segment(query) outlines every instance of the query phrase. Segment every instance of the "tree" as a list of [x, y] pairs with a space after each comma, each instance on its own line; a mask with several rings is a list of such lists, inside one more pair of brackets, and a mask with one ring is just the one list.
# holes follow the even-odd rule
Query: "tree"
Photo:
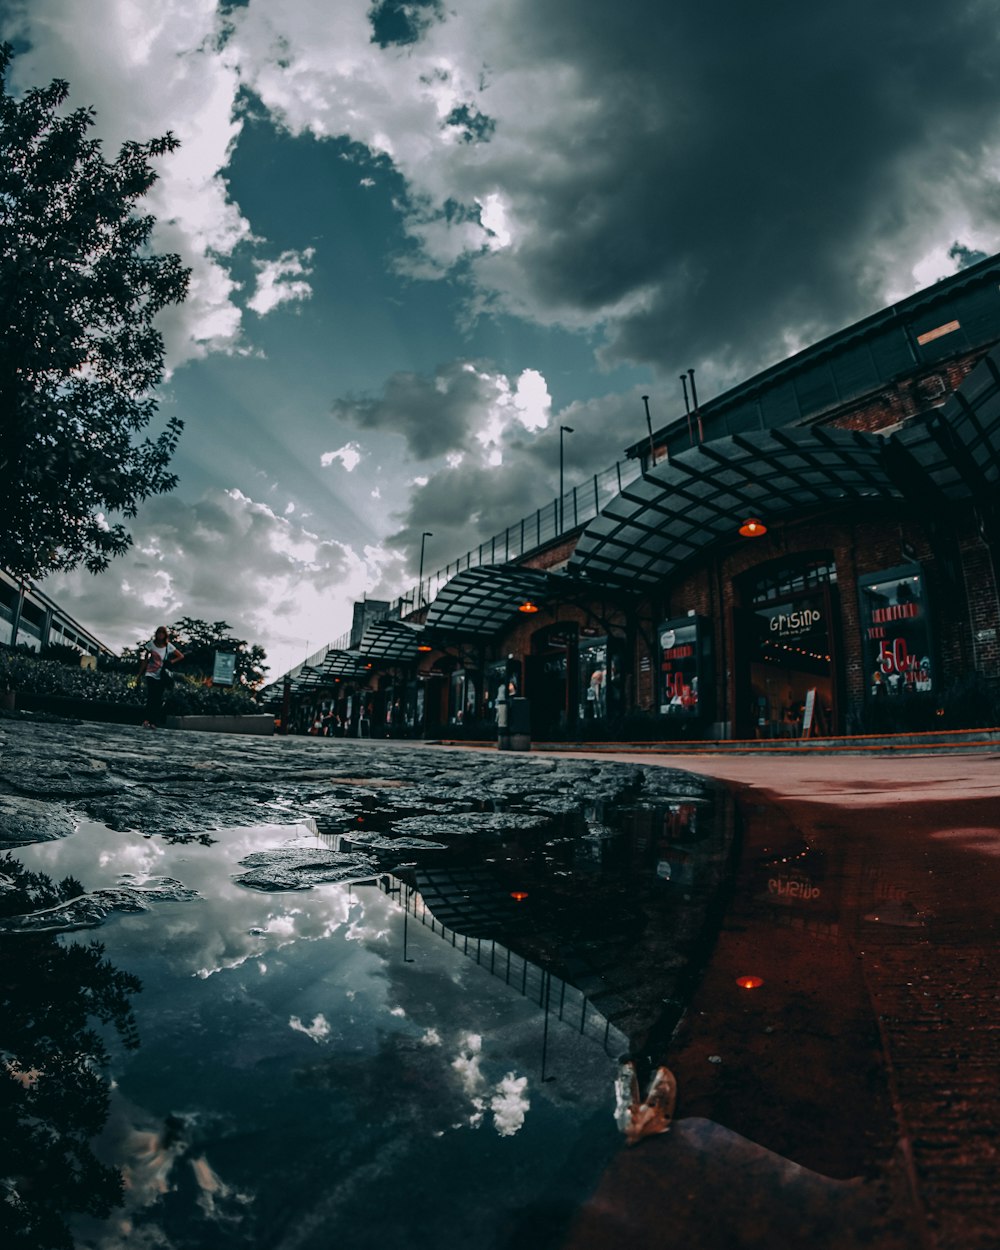
[[172, 639], [186, 657], [179, 667], [181, 671], [207, 678], [212, 677], [215, 651], [236, 653], [235, 684], [257, 689], [263, 682], [267, 673], [266, 652], [262, 647], [234, 637], [231, 632], [232, 627], [225, 621], [210, 623], [200, 619], [184, 617], [169, 627]]
[[[126, 1049], [135, 1049], [140, 1043], [130, 999], [143, 988], [138, 978], [111, 965], [100, 944], [63, 943], [49, 932], [0, 934], [0, 1171], [3, 1199], [0, 1203], [0, 1243], [8, 1250], [71, 1250], [75, 1244], [66, 1219], [77, 1212], [104, 1219], [122, 1201], [123, 1179], [119, 1170], [99, 1161], [91, 1146], [108, 1119], [111, 1084], [101, 1070], [108, 1065], [107, 1030], [98, 1031], [94, 1024], [113, 1026]], [[56, 905], [84, 893], [80, 883], [69, 877], [58, 884], [44, 874], [25, 869], [13, 856], [0, 857], [0, 871], [7, 885], [0, 900], [0, 916], [13, 917]]]
[[4, 523], [0, 536], [0, 564], [19, 577], [34, 578], [82, 564], [97, 573], [132, 542], [120, 518], [133, 519], [142, 499], [174, 488], [177, 478], [167, 470], [183, 425], [173, 417], [158, 436], [138, 439], [158, 411], [152, 391], [163, 375], [163, 339], [152, 323], [161, 308], [184, 300], [190, 275], [176, 255], [152, 255], [148, 246], [155, 219], [133, 211], [157, 178], [148, 161], [174, 150], [178, 141], [170, 134], [146, 143], [126, 142], [114, 163], [105, 162], [99, 141], [88, 137], [95, 113], [88, 107], [57, 116], [70, 88], [63, 80], [27, 92], [18, 102], [6, 90], [6, 75], [13, 49], [0, 44], [0, 496], [4, 501]]

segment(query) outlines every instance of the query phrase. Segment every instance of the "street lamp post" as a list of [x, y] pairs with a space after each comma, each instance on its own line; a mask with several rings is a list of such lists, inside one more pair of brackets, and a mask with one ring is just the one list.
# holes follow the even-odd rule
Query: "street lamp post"
[[565, 433], [574, 433], [573, 427], [564, 426], [560, 425], [560, 450], [559, 473], [559, 534], [562, 534], [564, 527], [564, 449], [563, 438]]
[[643, 395], [642, 398], [644, 404], [647, 427], [649, 439], [650, 457], [650, 467], [654, 466], [656, 462], [655, 453], [655, 447], [649, 405], [649, 395]]
[[423, 583], [424, 551], [426, 538], [434, 536], [432, 532], [424, 531], [421, 537], [421, 546], [419, 572], [418, 599], [419, 606], [424, 606]]

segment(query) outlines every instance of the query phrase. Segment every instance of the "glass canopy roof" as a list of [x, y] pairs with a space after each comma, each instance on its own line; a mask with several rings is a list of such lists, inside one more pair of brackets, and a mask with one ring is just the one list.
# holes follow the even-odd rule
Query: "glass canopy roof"
[[831, 429], [777, 429], [750, 434], [729, 436], [690, 449], [655, 467], [623, 490], [585, 530], [571, 560], [570, 571], [595, 575], [623, 583], [657, 583], [669, 577], [677, 568], [718, 541], [735, 538], [739, 525], [753, 515], [768, 521], [828, 502], [899, 497], [899, 492], [881, 463], [881, 440], [871, 435]]
[[734, 540], [739, 527], [748, 517], [759, 517], [767, 523], [827, 504], [903, 498], [924, 510], [947, 508], [952, 502], [972, 498], [989, 524], [998, 525], [997, 487], [1000, 483], [1000, 348], [981, 361], [944, 407], [886, 437], [829, 427], [781, 428], [721, 438], [683, 452], [654, 467], [623, 490], [585, 530], [570, 562], [569, 571], [623, 584], [654, 584], [665, 580], [715, 542]]
[[358, 647], [362, 657], [374, 660], [404, 661], [416, 659], [418, 645], [422, 640], [423, 629], [421, 625], [393, 619], [382, 619], [368, 625]]
[[489, 637], [497, 633], [526, 602], [537, 604], [568, 594], [573, 586], [571, 580], [563, 575], [517, 565], [505, 564], [480, 566], [462, 571], [443, 586], [430, 606], [426, 621], [428, 629], [452, 635], [475, 637]]

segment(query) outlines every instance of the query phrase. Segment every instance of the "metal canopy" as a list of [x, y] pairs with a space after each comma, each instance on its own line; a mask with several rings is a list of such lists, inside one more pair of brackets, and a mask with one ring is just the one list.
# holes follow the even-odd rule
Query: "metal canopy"
[[767, 523], [826, 504], [907, 498], [928, 510], [945, 508], [958, 501], [971, 499], [988, 522], [996, 525], [1000, 479], [1000, 351], [999, 347], [982, 360], [940, 410], [888, 437], [824, 427], [783, 428], [721, 438], [684, 452], [655, 467], [622, 491], [585, 530], [570, 562], [570, 572], [626, 583], [652, 584], [663, 581], [716, 542], [732, 540], [743, 520], [757, 514]]
[[881, 462], [882, 439], [845, 430], [817, 429], [780, 429], [721, 438], [682, 453], [657, 466], [623, 490], [586, 529], [569, 564], [572, 572], [599, 576], [623, 583], [657, 584], [717, 541], [734, 538], [739, 525], [750, 516], [761, 515], [767, 521], [834, 501], [899, 498], [900, 492]]
[[325, 677], [355, 676], [365, 673], [365, 660], [358, 650], [350, 650], [331, 649], [326, 654], [320, 669]]
[[317, 688], [323, 684], [323, 678], [320, 669], [316, 667], [304, 666], [291, 680], [291, 688], [293, 692]]
[[369, 624], [359, 644], [358, 649], [363, 657], [374, 660], [393, 661], [408, 661], [416, 659], [417, 649], [423, 633], [423, 626], [403, 621], [383, 619]]
[[904, 448], [938, 490], [951, 499], [971, 498], [993, 506], [1000, 477], [1000, 347], [981, 361], [944, 405], [926, 421], [901, 430], [893, 439]]
[[517, 565], [505, 564], [483, 566], [467, 569], [459, 573], [443, 586], [430, 606], [426, 620], [427, 628], [453, 635], [476, 637], [493, 637], [526, 601], [540, 603], [567, 596], [572, 586], [571, 580], [563, 575]]

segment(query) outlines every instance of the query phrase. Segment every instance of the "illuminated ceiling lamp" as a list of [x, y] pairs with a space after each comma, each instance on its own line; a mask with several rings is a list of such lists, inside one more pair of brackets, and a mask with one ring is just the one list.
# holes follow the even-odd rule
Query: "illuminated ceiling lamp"
[[417, 652], [427, 653], [431, 652], [433, 649], [430, 644], [426, 643], [419, 643], [417, 646]]
[[539, 610], [538, 606], [536, 605], [529, 599], [520, 605], [518, 610], [522, 613], [529, 614], [537, 613]]
[[767, 527], [759, 518], [753, 517], [748, 517], [741, 525], [738, 532], [742, 536], [748, 538], [754, 538], [762, 536], [767, 533]]
[[511, 891], [510, 896], [514, 901], [519, 903], [525, 901], [528, 897], [528, 892], [519, 890], [517, 891]]
[[753, 989], [760, 988], [763, 984], [763, 979], [756, 975], [744, 975], [737, 978], [736, 982], [741, 988], [748, 989]]

